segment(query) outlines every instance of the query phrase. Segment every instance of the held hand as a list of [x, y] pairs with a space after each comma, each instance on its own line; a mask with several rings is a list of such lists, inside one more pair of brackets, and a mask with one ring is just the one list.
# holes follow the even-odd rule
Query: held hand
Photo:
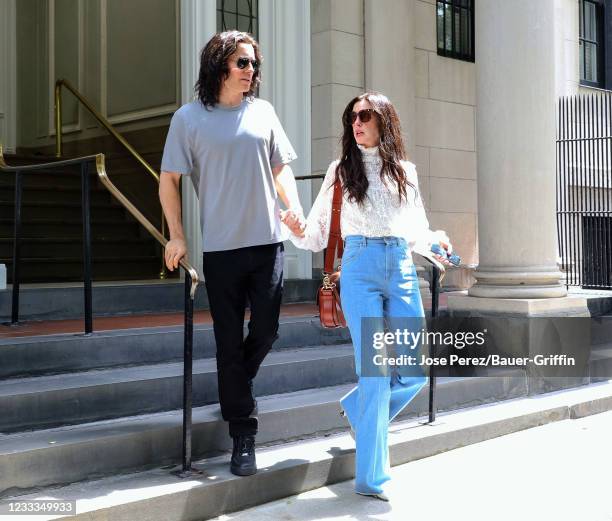
[[179, 266], [179, 262], [182, 258], [186, 256], [187, 251], [187, 247], [186, 243], [184, 239], [171, 239], [166, 245], [164, 255], [166, 265], [169, 270], [172, 271]]
[[295, 211], [289, 209], [285, 211], [281, 210], [280, 215], [281, 222], [283, 222], [290, 230], [293, 234], [300, 238], [304, 237], [305, 224], [302, 217], [294, 212]]

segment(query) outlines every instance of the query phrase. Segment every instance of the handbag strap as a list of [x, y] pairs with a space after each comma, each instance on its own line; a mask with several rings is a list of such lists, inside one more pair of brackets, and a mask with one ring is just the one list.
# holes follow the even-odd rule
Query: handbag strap
[[333, 266], [337, 248], [338, 253], [338, 259], [341, 260], [343, 253], [343, 243], [340, 228], [340, 223], [342, 200], [342, 189], [340, 180], [339, 179], [335, 182], [332, 202], [332, 208], [330, 229], [327, 247], [325, 252], [324, 273], [330, 274], [334, 271]]

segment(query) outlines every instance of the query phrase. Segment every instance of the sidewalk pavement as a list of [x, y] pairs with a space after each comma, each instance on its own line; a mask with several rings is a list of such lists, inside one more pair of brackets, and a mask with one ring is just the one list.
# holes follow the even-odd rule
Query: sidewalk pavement
[[321, 488], [240, 512], [219, 517], [216, 521], [300, 521], [363, 520], [432, 521], [447, 520], [460, 521], [501, 520], [550, 521], [612, 521], [612, 411], [576, 419], [569, 419], [514, 433], [411, 462], [391, 469], [392, 478], [387, 487], [390, 503], [358, 496], [353, 491], [353, 482], [349, 481]]

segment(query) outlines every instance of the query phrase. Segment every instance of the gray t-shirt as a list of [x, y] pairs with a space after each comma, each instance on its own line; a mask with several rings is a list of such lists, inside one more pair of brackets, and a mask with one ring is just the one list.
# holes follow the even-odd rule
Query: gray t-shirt
[[164, 148], [161, 170], [190, 176], [199, 199], [204, 252], [227, 250], [251, 246], [277, 243], [283, 240], [279, 215], [280, 208], [273, 175], [272, 168], [289, 163], [297, 157], [271, 104], [261, 99], [244, 100], [239, 106], [231, 108], [217, 106], [209, 111], [197, 100], [182, 106], [173, 116]]

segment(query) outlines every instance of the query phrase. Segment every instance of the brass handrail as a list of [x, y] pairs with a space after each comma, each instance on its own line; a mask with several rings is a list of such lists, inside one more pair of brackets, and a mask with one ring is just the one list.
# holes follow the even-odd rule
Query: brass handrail
[[[156, 240], [157, 240], [164, 249], [168, 241], [165, 237], [110, 180], [106, 171], [104, 154], [97, 154], [68, 160], [42, 164], [30, 165], [10, 166], [6, 164], [3, 153], [3, 147], [0, 142], [0, 167], [7, 172], [15, 172], [25, 170], [39, 170], [64, 164], [73, 164], [86, 159], [95, 159], [97, 173], [102, 183], [105, 187]], [[197, 270], [185, 260], [181, 259], [179, 263], [189, 275], [192, 281], [190, 297], [193, 299], [199, 282], [199, 276]]]
[[[111, 193], [139, 222], [161, 245], [164, 249], [169, 241], [165, 236], [157, 230], [155, 226], [147, 219], [111, 181], [106, 171], [104, 154], [96, 154], [96, 167], [97, 173], [102, 183]], [[199, 276], [196, 268], [183, 259], [178, 262], [190, 276], [192, 281], [190, 293], [190, 298], [194, 300], [196, 290], [199, 283]]]
[[[68, 89], [75, 97], [95, 118], [113, 137], [119, 141], [123, 146], [147, 171], [159, 184], [160, 180], [160, 176], [153, 168], [130, 144], [112, 125], [67, 79], [58, 79], [55, 84], [54, 97], [56, 153], [56, 157], [62, 158], [62, 139], [63, 135], [62, 114], [62, 104], [61, 91], [62, 87]], [[166, 270], [163, 255], [159, 277], [161, 279], [165, 279], [166, 275]], [[162, 209], [161, 216], [161, 233], [165, 236], [165, 217]]]

